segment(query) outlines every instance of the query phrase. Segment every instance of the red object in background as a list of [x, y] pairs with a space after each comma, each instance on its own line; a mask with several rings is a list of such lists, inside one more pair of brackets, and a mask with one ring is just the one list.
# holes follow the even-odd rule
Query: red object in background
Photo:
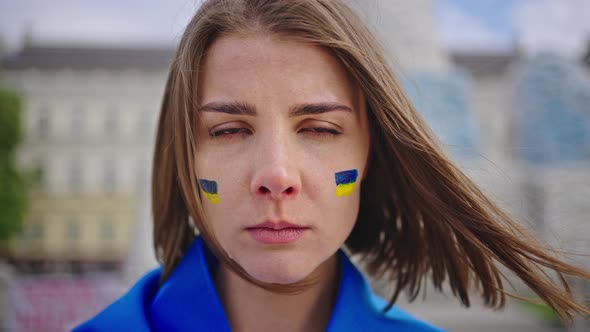
[[95, 275], [75, 277], [64, 275], [46, 275], [21, 277], [14, 280], [8, 288], [8, 301], [5, 314], [6, 320], [6, 327], [8, 331], [41, 331], [45, 332], [60, 331], [68, 331], [78, 324], [93, 316], [117, 298], [123, 294], [126, 288], [119, 274], [99, 274]]

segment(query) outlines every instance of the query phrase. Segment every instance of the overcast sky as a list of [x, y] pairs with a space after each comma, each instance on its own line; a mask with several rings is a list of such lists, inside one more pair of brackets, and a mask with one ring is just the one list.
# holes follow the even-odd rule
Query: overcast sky
[[[21, 46], [24, 33], [28, 28], [37, 42], [70, 44], [75, 43], [111, 45], [142, 45], [146, 44], [173, 45], [178, 42], [181, 32], [198, 5], [199, 0], [93, 0], [0, 0], [0, 32], [6, 48], [13, 50]], [[506, 49], [518, 42], [528, 52], [533, 53], [543, 50], [550, 50], [571, 57], [578, 57], [586, 48], [587, 41], [590, 37], [590, 0], [434, 0], [436, 20], [440, 28], [437, 32], [446, 47], [450, 49]]]
[[590, 0], [439, 0], [435, 0], [440, 28], [441, 37], [447, 48], [484, 48], [520, 44], [527, 52], [532, 53], [549, 50], [567, 56], [573, 56], [577, 57], [586, 50], [590, 35]]

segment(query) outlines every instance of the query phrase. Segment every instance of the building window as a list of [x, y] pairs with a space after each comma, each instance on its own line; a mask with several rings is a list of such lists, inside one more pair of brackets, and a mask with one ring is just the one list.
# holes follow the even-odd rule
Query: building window
[[46, 161], [43, 159], [38, 159], [36, 163], [36, 165], [33, 171], [33, 176], [34, 186], [41, 189], [45, 188], [46, 185], [47, 171], [48, 173]]
[[20, 231], [19, 237], [23, 243], [31, 245], [39, 244], [43, 239], [44, 228], [43, 221], [37, 216], [30, 221], [24, 224]]
[[116, 167], [114, 159], [106, 159], [103, 164], [103, 178], [104, 188], [107, 193], [114, 193], [117, 188], [117, 184], [118, 180], [116, 172]]
[[135, 175], [136, 177], [136, 189], [138, 193], [142, 192], [146, 189], [149, 182], [149, 180], [148, 169], [149, 165], [145, 159], [139, 159], [137, 162]]
[[118, 130], [117, 114], [116, 109], [112, 108], [110, 108], [105, 112], [104, 125], [105, 134], [112, 136], [117, 134]]
[[100, 237], [103, 241], [108, 242], [113, 240], [114, 238], [114, 229], [113, 222], [109, 219], [105, 219], [101, 222], [100, 227]]
[[72, 241], [74, 241], [78, 239], [80, 235], [80, 226], [76, 219], [71, 219], [67, 222], [66, 229], [66, 233], [65, 235], [67, 240]]
[[85, 129], [85, 113], [82, 107], [76, 107], [72, 110], [71, 119], [71, 133], [74, 138], [80, 138], [83, 133]]
[[139, 113], [138, 124], [138, 131], [139, 137], [143, 138], [147, 138], [150, 137], [153, 131], [152, 124], [153, 122], [151, 117], [152, 113], [147, 110], [144, 111], [146, 112]]
[[68, 183], [71, 191], [73, 192], [77, 192], [81, 189], [82, 175], [81, 162], [77, 159], [71, 159], [70, 162], [67, 175], [68, 177]]
[[22, 237], [27, 240], [39, 240], [43, 237], [44, 231], [44, 226], [42, 222], [43, 221], [36, 217], [34, 221], [27, 224], [23, 228]]
[[37, 134], [39, 138], [43, 139], [48, 138], [49, 130], [49, 110], [47, 106], [41, 106], [38, 111], [37, 126]]

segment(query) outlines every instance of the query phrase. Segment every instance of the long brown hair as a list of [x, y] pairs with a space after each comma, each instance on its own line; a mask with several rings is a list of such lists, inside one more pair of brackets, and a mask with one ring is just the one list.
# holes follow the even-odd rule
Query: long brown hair
[[[469, 287], [480, 287], [485, 304], [491, 307], [504, 307], [505, 295], [519, 297], [504, 290], [501, 272], [495, 263], [502, 264], [516, 274], [556, 312], [563, 321], [570, 322], [574, 312], [589, 314], [590, 310], [575, 301], [563, 275], [590, 279], [589, 272], [558, 259], [554, 251], [529, 235], [477, 187], [475, 183], [457, 168], [443, 152], [439, 142], [411, 103], [388, 65], [382, 48], [356, 14], [341, 0], [210, 0], [204, 2], [185, 30], [169, 72], [160, 115], [154, 157], [152, 184], [152, 205], [154, 221], [154, 242], [158, 257], [163, 265], [163, 280], [168, 276], [194, 238], [193, 222], [214, 254], [225, 262], [241, 276], [263, 287], [273, 289], [272, 285], [258, 283], [227, 256], [213, 235], [203, 216], [199, 190], [195, 180], [194, 153], [196, 145], [194, 128], [198, 120], [198, 81], [200, 66], [208, 48], [214, 39], [224, 34], [246, 34], [267, 33], [320, 46], [328, 50], [342, 63], [359, 85], [366, 98], [371, 135], [370, 166], [361, 186], [361, 200], [359, 214], [354, 228], [345, 244], [350, 253], [361, 255], [371, 277], [387, 279], [393, 287], [389, 305], [393, 305], [402, 290], [407, 290], [412, 300], [417, 296], [423, 280], [429, 277], [439, 291], [447, 278], [453, 293], [464, 305], [469, 306]], [[545, 269], [556, 271], [563, 288], [555, 284]]]

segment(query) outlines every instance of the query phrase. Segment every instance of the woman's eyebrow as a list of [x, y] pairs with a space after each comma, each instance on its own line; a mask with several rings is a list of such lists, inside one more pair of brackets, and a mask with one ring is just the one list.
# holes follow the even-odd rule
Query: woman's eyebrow
[[254, 106], [246, 103], [234, 102], [212, 102], [206, 104], [199, 107], [199, 111], [208, 112], [217, 112], [230, 114], [235, 115], [244, 115], [255, 116], [257, 113]]
[[354, 113], [353, 109], [345, 105], [337, 103], [306, 103], [304, 104], [296, 105], [291, 108], [289, 112], [289, 117], [293, 117], [305, 115], [311, 115], [324, 113], [337, 110], [349, 112]]
[[[309, 103], [299, 104], [291, 107], [289, 111], [289, 117], [294, 117], [306, 115], [314, 115], [338, 110], [347, 112], [354, 113], [352, 108], [343, 104], [330, 102], [331, 103]], [[211, 102], [199, 107], [199, 111], [208, 112], [216, 112], [237, 115], [244, 115], [253, 116], [257, 115], [255, 106], [247, 103], [239, 102]]]

